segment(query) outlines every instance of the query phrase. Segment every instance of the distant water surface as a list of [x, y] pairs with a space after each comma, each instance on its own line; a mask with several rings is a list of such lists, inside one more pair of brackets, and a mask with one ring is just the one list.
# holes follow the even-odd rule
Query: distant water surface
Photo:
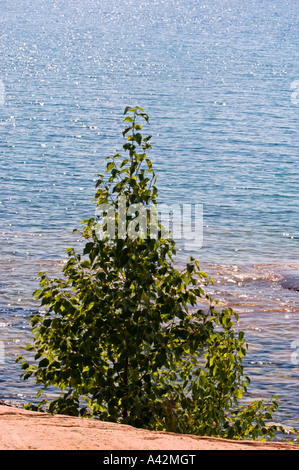
[[85, 216], [93, 216], [94, 208], [91, 203], [94, 191], [95, 174], [104, 170], [104, 157], [121, 150], [122, 112], [126, 105], [143, 105], [150, 117], [150, 125], [143, 130], [153, 135], [151, 156], [158, 176], [160, 202], [203, 204], [204, 215], [203, 248], [186, 251], [179, 243], [178, 264], [182, 263], [192, 253], [215, 280], [212, 289], [224, 305], [231, 305], [240, 314], [239, 327], [244, 329], [249, 346], [246, 367], [251, 378], [250, 396], [266, 398], [274, 393], [280, 397], [281, 405], [278, 418], [287, 425], [295, 426], [299, 417], [298, 402], [299, 330], [299, 238], [298, 101], [296, 84], [298, 80], [298, 4], [295, 0], [217, 1], [118, 1], [67, 0], [63, 2], [38, 0], [3, 0], [0, 7], [1, 92], [0, 107], [0, 338], [5, 348], [5, 363], [0, 365], [0, 398], [21, 404], [35, 395], [34, 385], [19, 380], [20, 368], [13, 362], [30, 338], [27, 318], [38, 306], [31, 297], [36, 284], [36, 274], [42, 269], [56, 274], [61, 268], [66, 248], [76, 241], [71, 232]]

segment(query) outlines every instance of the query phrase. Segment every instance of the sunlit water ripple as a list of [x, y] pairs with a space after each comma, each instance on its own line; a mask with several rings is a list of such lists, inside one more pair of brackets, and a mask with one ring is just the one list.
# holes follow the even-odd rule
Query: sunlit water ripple
[[70, 233], [82, 219], [93, 214], [92, 200], [96, 173], [103, 171], [105, 157], [121, 149], [122, 111], [127, 104], [144, 106], [151, 117], [147, 132], [153, 135], [152, 159], [158, 176], [160, 202], [204, 204], [203, 248], [188, 251], [178, 242], [178, 264], [193, 253], [216, 282], [210, 288], [223, 304], [231, 306], [240, 314], [237, 326], [245, 331], [249, 349], [245, 364], [252, 381], [248, 398], [280, 396], [280, 407], [277, 420], [294, 427], [299, 417], [298, 405], [299, 341], [298, 336], [299, 256], [298, 175], [298, 104], [294, 92], [299, 75], [296, 60], [298, 48], [298, 2], [289, 0], [243, 2], [174, 0], [132, 2], [67, 0], [63, 2], [47, 1], [10, 0], [1, 3], [0, 30], [1, 43], [0, 94], [5, 89], [4, 105], [0, 95], [0, 247], [0, 340], [5, 349], [5, 362], [0, 364], [0, 398], [21, 405], [35, 395], [35, 385], [20, 380], [20, 368], [15, 359], [30, 339], [28, 316], [39, 307], [32, 298], [32, 291], [37, 287], [36, 274], [42, 270], [52, 273], [60, 272], [67, 246], [81, 243]]

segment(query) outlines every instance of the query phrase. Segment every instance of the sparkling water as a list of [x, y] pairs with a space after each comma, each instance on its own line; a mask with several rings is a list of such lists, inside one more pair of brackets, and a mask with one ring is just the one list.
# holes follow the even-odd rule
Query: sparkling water
[[29, 340], [28, 315], [38, 307], [32, 297], [32, 292], [37, 286], [36, 275], [41, 269], [53, 274], [61, 269], [66, 248], [77, 242], [71, 232], [83, 218], [94, 215], [93, 197], [96, 174], [105, 168], [105, 157], [122, 150], [123, 111], [126, 105], [144, 107], [151, 119], [144, 132], [153, 135], [151, 155], [157, 176], [160, 201], [169, 204], [203, 204], [203, 247], [188, 251], [178, 243], [178, 264], [184, 262], [191, 253], [199, 259], [203, 268], [216, 280], [212, 289], [224, 305], [232, 306], [240, 315], [238, 327], [244, 329], [249, 346], [245, 372], [251, 376], [250, 397], [269, 398], [273, 393], [279, 396], [281, 404], [277, 420], [294, 427], [299, 417], [298, 403], [299, 333], [299, 219], [298, 120], [299, 98], [298, 43], [298, 2], [294, 0], [218, 1], [164, 0], [118, 1], [66, 0], [62, 2], [50, 0], [4, 0], [0, 7], [0, 222], [0, 397], [20, 405], [35, 396], [35, 386], [20, 379], [20, 366], [14, 362]]

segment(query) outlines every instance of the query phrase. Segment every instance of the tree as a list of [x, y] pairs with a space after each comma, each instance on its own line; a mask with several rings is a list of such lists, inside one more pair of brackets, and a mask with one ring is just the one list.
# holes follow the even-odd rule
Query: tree
[[[51, 279], [44, 273], [40, 273], [40, 288], [34, 294], [46, 311], [31, 316], [30, 321], [35, 341], [26, 348], [36, 353], [31, 364], [21, 356], [16, 360], [22, 361], [23, 379], [33, 377], [42, 388], [37, 395], [38, 403], [27, 404], [27, 408], [78, 416], [96, 416], [103, 420], [118, 422], [151, 429], [235, 438], [273, 435], [275, 427], [266, 427], [265, 419], [270, 418], [277, 407], [277, 401], [268, 403], [254, 402], [248, 406], [240, 406], [239, 402], [249, 383], [249, 378], [243, 378], [243, 361], [247, 348], [243, 332], [236, 333], [233, 326], [237, 316], [231, 308], [218, 310], [216, 301], [205, 292], [205, 284], [211, 280], [200, 269], [198, 260], [191, 258], [182, 272], [175, 267], [174, 258], [176, 253], [174, 240], [168, 236], [157, 217], [157, 188], [151, 160], [147, 156], [151, 136], [142, 137], [140, 119], [150, 121], [143, 109], [126, 107], [124, 120], [127, 126], [124, 131], [126, 157], [117, 154], [107, 158], [106, 175], [98, 175], [95, 194], [96, 216], [83, 221], [82, 235], [86, 241], [82, 254], [68, 248], [68, 260], [62, 269], [63, 277]], [[60, 395], [52, 400], [40, 396], [51, 386], [59, 387]]]

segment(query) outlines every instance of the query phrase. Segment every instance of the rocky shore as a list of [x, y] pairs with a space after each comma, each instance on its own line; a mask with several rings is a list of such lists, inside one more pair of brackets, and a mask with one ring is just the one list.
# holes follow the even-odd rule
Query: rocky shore
[[0, 450], [139, 450], [222, 450], [299, 450], [299, 446], [285, 443], [241, 441], [235, 441], [223, 439], [170, 433], [149, 431], [128, 426], [91, 419], [48, 414], [30, 411], [5, 405], [0, 405]]

